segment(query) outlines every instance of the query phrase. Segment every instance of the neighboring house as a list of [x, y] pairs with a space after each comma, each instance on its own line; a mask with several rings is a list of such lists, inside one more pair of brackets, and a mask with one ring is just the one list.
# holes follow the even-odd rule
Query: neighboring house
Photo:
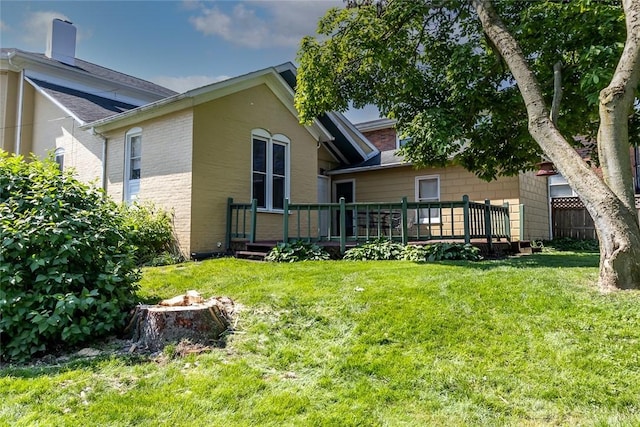
[[75, 27], [67, 22], [54, 19], [45, 54], [25, 52], [17, 49], [0, 49], [0, 149], [29, 156], [30, 152], [41, 157], [54, 152], [57, 161], [67, 167], [75, 166], [79, 178], [102, 186], [106, 185], [103, 166], [105, 153], [105, 145], [102, 136], [79, 129], [87, 123], [171, 96], [175, 92], [152, 83], [75, 58]]
[[[523, 173], [513, 177], [503, 177], [491, 182], [483, 181], [460, 166], [455, 165], [417, 169], [395, 153], [405, 142], [398, 138], [395, 129], [395, 120], [380, 119], [358, 124], [357, 128], [378, 148], [379, 152], [376, 156], [360, 164], [336, 169], [328, 172], [332, 179], [334, 192], [353, 195], [354, 201], [398, 201], [403, 196], [407, 196], [410, 201], [446, 201], [461, 200], [464, 195], [468, 195], [471, 200], [479, 202], [489, 199], [491, 203], [501, 205], [508, 202], [510, 209], [511, 235], [513, 240], [548, 239], [550, 230], [549, 221], [548, 187], [546, 178], [536, 176], [534, 172]], [[439, 212], [429, 212], [430, 218], [424, 215], [418, 220], [425, 223], [430, 221], [438, 223]]]
[[325, 172], [337, 167], [364, 162], [378, 152], [341, 113], [327, 113], [308, 126], [300, 125], [293, 103], [295, 67], [289, 63], [261, 70], [179, 94], [151, 83], [88, 63], [75, 58], [75, 28], [69, 23], [55, 20], [51, 36], [51, 49], [44, 55], [3, 48], [0, 65], [2, 98], [2, 124], [1, 147], [7, 151], [44, 156], [53, 151], [62, 168], [73, 167], [80, 179], [100, 184], [114, 200], [128, 202], [138, 199], [152, 202], [173, 212], [175, 229], [182, 251], [187, 254], [224, 251], [228, 198], [245, 201], [256, 199], [258, 207], [258, 233], [262, 239], [281, 237], [284, 197], [299, 202], [329, 201], [330, 182]]
[[[569, 185], [567, 181], [560, 173], [548, 176], [551, 219], [551, 236], [555, 238], [562, 237], [567, 237], [579, 239], [597, 239], [597, 235], [592, 217], [587, 211], [583, 203]], [[630, 147], [630, 154], [635, 194], [635, 203], [640, 219], [640, 147]], [[583, 159], [591, 165], [591, 158], [592, 146], [577, 150]], [[594, 170], [601, 175], [601, 170], [592, 164]]]

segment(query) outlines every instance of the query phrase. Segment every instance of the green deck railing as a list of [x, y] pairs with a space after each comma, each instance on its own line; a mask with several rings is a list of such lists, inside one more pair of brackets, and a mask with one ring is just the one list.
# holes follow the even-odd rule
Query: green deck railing
[[[465, 195], [461, 201], [419, 202], [408, 202], [405, 196], [400, 203], [384, 202], [346, 203], [343, 197], [338, 203], [294, 204], [285, 199], [283, 211], [289, 215], [283, 215], [282, 232], [282, 241], [304, 240], [311, 242], [338, 242], [343, 253], [348, 243], [361, 243], [375, 239], [388, 239], [406, 244], [410, 242], [437, 240], [464, 240], [467, 244], [473, 239], [485, 239], [491, 251], [493, 241], [502, 239], [511, 240], [508, 203], [501, 206], [491, 204], [488, 199], [483, 203], [471, 202]], [[256, 238], [256, 225], [257, 221], [255, 201], [251, 204], [238, 204], [229, 199], [227, 218], [227, 249], [232, 239], [239, 238], [253, 242]]]

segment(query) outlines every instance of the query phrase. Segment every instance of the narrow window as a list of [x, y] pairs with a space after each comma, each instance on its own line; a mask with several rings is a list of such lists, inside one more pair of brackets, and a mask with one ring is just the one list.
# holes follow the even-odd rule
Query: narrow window
[[271, 211], [281, 211], [284, 207], [284, 199], [289, 195], [289, 180], [288, 176], [289, 164], [289, 139], [283, 135], [272, 135], [261, 129], [257, 129], [252, 132], [252, 199], [256, 199], [258, 208]]
[[125, 172], [124, 189], [125, 191], [124, 198], [126, 202], [131, 202], [137, 199], [140, 191], [142, 138], [140, 128], [135, 128], [126, 133], [125, 156]]
[[[416, 177], [416, 190], [415, 198], [417, 202], [439, 202], [440, 196], [440, 191], [439, 176], [436, 175], [432, 176], [428, 176]], [[418, 222], [425, 224], [432, 223], [440, 223], [440, 209], [437, 207], [424, 208], [418, 210]]]
[[64, 159], [65, 149], [61, 147], [60, 147], [55, 150], [54, 155], [55, 157], [55, 161], [58, 165], [59, 170], [62, 171], [64, 167]]

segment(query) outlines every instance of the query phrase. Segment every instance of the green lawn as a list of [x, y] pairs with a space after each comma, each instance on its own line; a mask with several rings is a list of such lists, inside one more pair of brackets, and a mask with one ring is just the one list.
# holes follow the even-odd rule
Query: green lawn
[[183, 358], [149, 359], [117, 356], [72, 361], [56, 366], [4, 368], [0, 374], [0, 425], [46, 426], [87, 425], [219, 426], [282, 425], [322, 426], [505, 425], [565, 425], [640, 426], [640, 292], [624, 292], [602, 295], [596, 289], [598, 255], [545, 253], [515, 259], [469, 263], [351, 262], [335, 261], [288, 264], [273, 264], [227, 259], [145, 270], [140, 297], [153, 302], [194, 288], [206, 296], [226, 295], [241, 305], [235, 334], [228, 336], [226, 348]]

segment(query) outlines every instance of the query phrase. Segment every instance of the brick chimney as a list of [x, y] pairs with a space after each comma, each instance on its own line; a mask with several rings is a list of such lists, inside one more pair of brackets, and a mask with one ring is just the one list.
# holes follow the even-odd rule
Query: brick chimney
[[47, 45], [46, 56], [51, 59], [55, 60], [68, 65], [75, 66], [76, 31], [76, 27], [70, 22], [58, 19], [54, 19], [52, 22], [51, 29], [47, 41]]

